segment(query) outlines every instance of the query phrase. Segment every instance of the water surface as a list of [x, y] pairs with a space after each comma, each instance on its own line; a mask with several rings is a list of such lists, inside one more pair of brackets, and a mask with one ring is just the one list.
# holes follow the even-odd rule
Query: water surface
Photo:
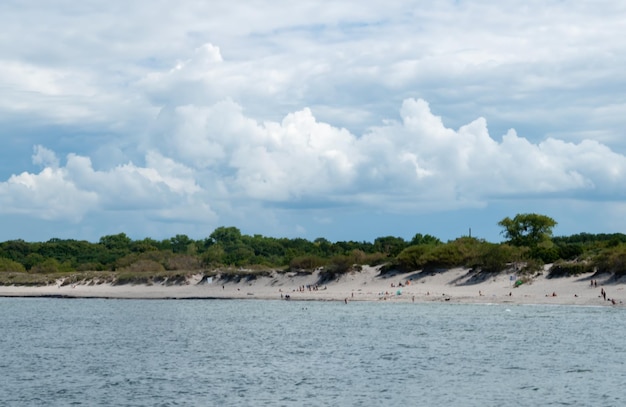
[[297, 406], [378, 406], [382, 405], [511, 406], [626, 406], [626, 368], [624, 364], [626, 328], [625, 310], [608, 307], [363, 303], [232, 300], [132, 300], [0, 298], [0, 377], [0, 399], [7, 406], [64, 406], [68, 405], [131, 406]]

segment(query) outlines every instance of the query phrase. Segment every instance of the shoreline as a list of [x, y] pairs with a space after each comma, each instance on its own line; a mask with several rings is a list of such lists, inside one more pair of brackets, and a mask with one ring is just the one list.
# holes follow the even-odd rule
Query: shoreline
[[[280, 273], [235, 281], [208, 280], [201, 274], [195, 275], [182, 284], [111, 285], [107, 283], [95, 284], [91, 282], [68, 285], [57, 284], [44, 286], [0, 286], [0, 297], [29, 297], [75, 299], [192, 299], [221, 300], [232, 299], [285, 300], [288, 296], [291, 301], [340, 301], [344, 302], [361, 301], [405, 303], [425, 303], [434, 302], [472, 304], [532, 304], [585, 305], [622, 307], [626, 301], [626, 284], [614, 283], [606, 284], [606, 279], [597, 281], [597, 287], [590, 284], [591, 276], [565, 277], [546, 279], [544, 274], [516, 288], [509, 274], [503, 273], [476, 283], [468, 283], [472, 276], [468, 270], [459, 268], [428, 274], [414, 272], [381, 277], [376, 267], [365, 267], [360, 271], [350, 272], [324, 284], [319, 284], [319, 274]], [[601, 294], [601, 290], [606, 291], [606, 301]]]

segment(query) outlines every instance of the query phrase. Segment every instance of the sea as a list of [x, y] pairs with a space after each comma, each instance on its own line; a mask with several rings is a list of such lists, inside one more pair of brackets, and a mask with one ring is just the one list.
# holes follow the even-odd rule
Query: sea
[[451, 304], [447, 303], [319, 302], [243, 300], [144, 300], [25, 298], [0, 298], [0, 406], [483, 406], [626, 406], [626, 309], [609, 307]]

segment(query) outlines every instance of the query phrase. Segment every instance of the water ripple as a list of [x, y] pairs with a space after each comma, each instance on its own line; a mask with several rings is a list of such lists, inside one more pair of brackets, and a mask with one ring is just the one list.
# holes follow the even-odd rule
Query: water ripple
[[[358, 406], [405, 405], [492, 406], [517, 405], [626, 405], [626, 372], [619, 356], [626, 345], [612, 339], [626, 335], [625, 314], [599, 308], [522, 306], [496, 306], [433, 304], [328, 303], [307, 303], [306, 310], [297, 303], [282, 301], [151, 301], [29, 299], [0, 299], [0, 348], [2, 352], [0, 398], [7, 406], [55, 406], [78, 405], [133, 406], [258, 405], [262, 406], [325, 405]], [[611, 336], [597, 327], [612, 326]]]

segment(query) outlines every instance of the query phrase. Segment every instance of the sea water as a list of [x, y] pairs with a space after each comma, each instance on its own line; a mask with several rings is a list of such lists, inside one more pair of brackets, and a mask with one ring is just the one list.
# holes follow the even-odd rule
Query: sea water
[[480, 406], [626, 406], [626, 309], [607, 307], [427, 304], [370, 302], [315, 302], [235, 300], [137, 300], [0, 298], [0, 405], [7, 406]]

